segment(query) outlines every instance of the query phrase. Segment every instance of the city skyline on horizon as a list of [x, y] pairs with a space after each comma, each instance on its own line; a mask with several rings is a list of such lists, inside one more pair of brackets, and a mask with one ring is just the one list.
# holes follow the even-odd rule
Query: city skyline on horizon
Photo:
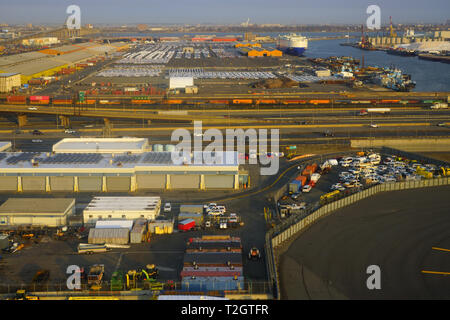
[[[266, 0], [249, 0], [244, 3], [234, 0], [230, 0], [226, 2], [199, 0], [192, 0], [188, 2], [181, 0], [175, 0], [165, 3], [153, 1], [129, 0], [125, 7], [123, 1], [113, 0], [98, 0], [94, 2], [85, 0], [72, 1], [62, 0], [42, 0], [38, 2], [31, 0], [22, 0], [12, 3], [1, 0], [0, 5], [0, 23], [15, 24], [24, 24], [28, 23], [37, 24], [60, 25], [64, 23], [68, 16], [65, 9], [70, 5], [75, 4], [81, 8], [81, 24], [115, 25], [132, 25], [140, 23], [154, 25], [162, 24], [169, 25], [238, 25], [250, 19], [250, 24], [315, 25], [356, 25], [365, 22], [369, 15], [365, 12], [369, 5], [376, 4], [381, 7], [381, 21], [383, 25], [389, 24], [389, 17], [392, 16], [394, 24], [441, 24], [449, 21], [450, 2], [446, 0], [433, 0], [426, 2], [415, 0], [404, 0], [393, 2], [386, 0], [371, 1], [347, 0], [338, 3], [333, 0], [317, 0], [313, 2], [301, 0], [282, 0], [278, 2]], [[408, 10], [403, 9], [407, 4]]]

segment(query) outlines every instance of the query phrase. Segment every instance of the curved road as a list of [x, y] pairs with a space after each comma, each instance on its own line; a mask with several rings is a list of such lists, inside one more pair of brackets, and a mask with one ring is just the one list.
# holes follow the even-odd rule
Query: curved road
[[[450, 216], [449, 212], [450, 200], [450, 186], [433, 188], [418, 189], [379, 194], [339, 210], [314, 224], [297, 238], [280, 258], [280, 282], [282, 299], [450, 299]], [[369, 265], [378, 265], [381, 270], [381, 290], [369, 290], [365, 284], [370, 275], [365, 271]]]

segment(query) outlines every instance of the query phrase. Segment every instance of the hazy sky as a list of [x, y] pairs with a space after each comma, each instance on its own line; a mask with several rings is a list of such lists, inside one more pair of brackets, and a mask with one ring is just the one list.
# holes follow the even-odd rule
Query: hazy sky
[[129, 23], [184, 23], [188, 24], [203, 23], [221, 24], [226, 23], [240, 23], [250, 18], [250, 23], [313, 24], [359, 24], [367, 20], [366, 7], [375, 4], [380, 6], [383, 24], [388, 22], [389, 16], [393, 17], [394, 23], [422, 22], [427, 23], [442, 23], [450, 18], [450, 0], [299, 0], [165, 0], [160, 1], [152, 0], [6, 0], [0, 0], [0, 23], [58, 23], [63, 24], [67, 16], [65, 12], [68, 5], [73, 4], [80, 6], [82, 23], [122, 24]]

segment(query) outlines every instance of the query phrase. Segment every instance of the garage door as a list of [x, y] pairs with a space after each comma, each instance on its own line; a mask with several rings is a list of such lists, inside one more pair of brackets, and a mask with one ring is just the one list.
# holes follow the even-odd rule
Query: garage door
[[137, 184], [137, 188], [138, 190], [149, 189], [164, 189], [166, 184], [166, 175], [162, 174], [150, 174], [148, 175], [137, 175], [136, 178]]
[[205, 188], [208, 189], [232, 189], [234, 186], [234, 175], [206, 175], [204, 176], [205, 184]]
[[26, 224], [32, 224], [32, 218], [31, 216], [27, 216], [21, 217], [16, 216], [14, 217], [10, 217], [10, 220], [11, 224], [15, 225]]
[[74, 177], [50, 177], [50, 185], [51, 191], [73, 191], [74, 189]]
[[46, 180], [45, 176], [41, 176], [37, 177], [22, 177], [22, 187], [23, 191], [45, 191], [45, 188]]
[[101, 191], [102, 189], [102, 177], [79, 177], [78, 180], [78, 187], [80, 192], [97, 191]]
[[0, 191], [17, 191], [17, 182], [18, 178], [15, 176], [1, 176], [0, 179]]
[[200, 185], [200, 175], [172, 175], [170, 176], [170, 180], [171, 188], [174, 189], [199, 189]]
[[130, 189], [131, 182], [130, 181], [130, 177], [108, 177], [106, 178], [107, 182], [107, 191], [110, 192], [128, 192]]

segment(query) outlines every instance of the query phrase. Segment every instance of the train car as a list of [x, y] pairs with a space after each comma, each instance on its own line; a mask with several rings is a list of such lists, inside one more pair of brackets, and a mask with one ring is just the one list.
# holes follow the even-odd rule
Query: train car
[[29, 98], [30, 104], [47, 105], [48, 105], [50, 101], [50, 97], [48, 96], [30, 96]]
[[253, 100], [251, 99], [233, 99], [233, 104], [252, 104], [253, 102]]
[[156, 102], [157, 101], [146, 99], [132, 99], [131, 102], [131, 104], [136, 105], [151, 104], [155, 104]]
[[76, 104], [79, 105], [94, 105], [98, 102], [94, 99], [87, 99], [83, 102], [77, 101]]
[[183, 104], [183, 100], [182, 100], [168, 99], [170, 100], [166, 100], [166, 104]]
[[283, 102], [281, 103], [286, 104], [304, 104], [308, 101], [304, 100], [283, 100]]
[[65, 105], [71, 105], [73, 104], [73, 100], [71, 97], [67, 96], [57, 96], [52, 98], [52, 103], [54, 106]]
[[229, 100], [209, 100], [209, 103], [212, 104], [229, 104]]
[[329, 104], [330, 102], [330, 100], [310, 100], [309, 103], [312, 104]]
[[277, 101], [273, 99], [257, 99], [256, 102], [256, 104], [277, 104]]
[[14, 95], [12, 96], [7, 96], [6, 98], [6, 102], [9, 104], [26, 104], [27, 100], [27, 96], [18, 96]]
[[384, 99], [380, 101], [382, 102], [380, 103], [391, 103], [395, 104], [396, 103], [400, 103], [400, 100], [390, 100]]
[[408, 100], [408, 103], [411, 104], [416, 104], [421, 102], [418, 100]]

